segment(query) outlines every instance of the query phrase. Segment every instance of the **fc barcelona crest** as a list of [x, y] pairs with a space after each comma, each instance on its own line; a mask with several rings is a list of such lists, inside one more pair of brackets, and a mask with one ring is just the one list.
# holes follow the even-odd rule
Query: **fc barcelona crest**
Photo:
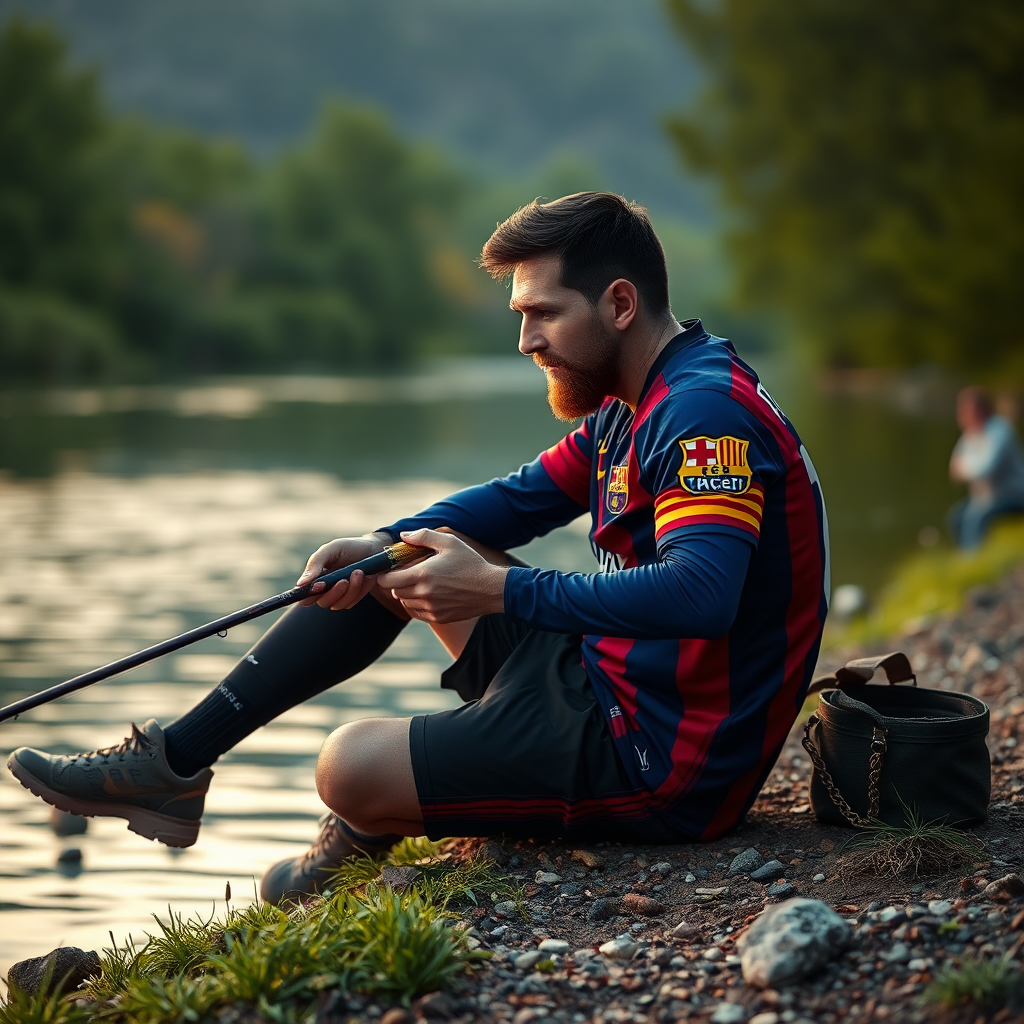
[[628, 499], [628, 464], [610, 467], [608, 478], [606, 501], [608, 511], [613, 514], [621, 513], [625, 509]]
[[678, 441], [682, 450], [682, 463], [678, 472], [679, 479], [684, 490], [694, 494], [722, 493], [729, 494], [740, 494], [748, 490], [752, 473], [747, 463], [748, 441], [729, 436], [714, 438], [702, 436]]

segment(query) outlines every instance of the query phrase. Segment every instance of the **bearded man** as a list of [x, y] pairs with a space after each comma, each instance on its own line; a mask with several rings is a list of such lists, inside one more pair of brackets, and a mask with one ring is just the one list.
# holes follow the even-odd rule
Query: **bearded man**
[[[53, 805], [79, 814], [123, 816], [139, 834], [181, 847], [195, 843], [214, 761], [243, 737], [293, 706], [357, 673], [380, 656], [412, 617], [427, 622], [456, 661], [440, 679], [466, 701], [460, 708], [407, 719], [365, 719], [340, 727], [325, 743], [315, 771], [318, 791], [330, 811], [312, 848], [267, 870], [260, 888], [268, 902], [316, 890], [346, 855], [387, 849], [402, 836], [491, 835], [606, 838], [656, 843], [713, 839], [742, 819], [769, 774], [804, 699], [817, 657], [829, 590], [827, 523], [817, 476], [794, 428], [729, 342], [710, 335], [696, 318], [677, 323], [670, 309], [664, 252], [644, 210], [613, 193], [581, 193], [548, 203], [530, 203], [499, 226], [483, 248], [481, 264], [495, 279], [512, 279], [511, 308], [521, 315], [519, 349], [545, 370], [554, 415], [582, 422], [562, 441], [511, 475], [467, 489], [369, 536], [334, 540], [313, 553], [298, 583], [375, 553], [399, 537], [432, 556], [373, 578], [358, 573], [285, 613], [211, 694], [165, 730], [152, 720], [119, 745], [68, 759], [22, 748], [8, 762], [18, 780]], [[600, 572], [569, 574], [527, 566], [505, 553], [586, 513]]]

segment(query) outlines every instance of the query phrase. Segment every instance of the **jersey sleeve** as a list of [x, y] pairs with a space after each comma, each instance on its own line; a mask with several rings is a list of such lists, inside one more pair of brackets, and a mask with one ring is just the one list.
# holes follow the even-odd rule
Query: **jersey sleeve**
[[460, 491], [415, 514], [380, 529], [395, 538], [403, 531], [446, 526], [487, 546], [503, 550], [520, 546], [574, 520], [589, 509], [590, 481], [593, 450], [593, 418], [588, 418], [580, 426], [534, 460], [508, 476]]
[[695, 535], [726, 534], [742, 539], [756, 548], [759, 540], [766, 485], [783, 471], [776, 448], [757, 419], [739, 403], [720, 391], [704, 390], [687, 392], [678, 401], [660, 403], [637, 431], [636, 440], [641, 482], [655, 498], [655, 539], [661, 555], [672, 545]]
[[657, 561], [612, 573], [566, 574], [545, 570], [512, 568], [505, 579], [506, 612], [538, 629], [643, 639], [682, 638], [714, 639], [727, 633], [736, 614], [750, 559], [758, 543], [766, 488], [784, 468], [769, 436], [756, 418], [724, 392], [692, 391], [658, 402], [633, 433], [641, 485], [654, 497]]

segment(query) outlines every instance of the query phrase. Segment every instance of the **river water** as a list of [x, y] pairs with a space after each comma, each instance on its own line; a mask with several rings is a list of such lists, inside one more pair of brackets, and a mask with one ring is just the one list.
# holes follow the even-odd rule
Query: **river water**
[[[371, 530], [456, 488], [510, 470], [556, 440], [565, 429], [547, 412], [542, 375], [527, 360], [464, 360], [396, 379], [298, 377], [188, 382], [184, 385], [0, 392], [0, 703], [5, 703], [286, 588], [314, 547], [327, 538]], [[64, 943], [92, 949], [154, 929], [152, 914], [210, 912], [230, 880], [236, 904], [245, 904], [267, 864], [300, 851], [315, 833], [321, 808], [311, 779], [316, 753], [328, 732], [355, 717], [424, 713], [452, 706], [456, 697], [436, 687], [448, 659], [426, 628], [413, 623], [383, 659], [358, 677], [287, 714], [250, 737], [218, 763], [198, 845], [180, 852], [136, 837], [118, 819], [92, 819], [85, 834], [61, 839], [49, 829], [47, 808], [0, 767], [0, 969]], [[832, 528], [833, 582], [878, 587], [897, 559], [915, 547], [922, 527], [936, 527], [953, 494], [945, 480], [945, 463], [954, 438], [948, 391], [928, 381], [866, 378], [814, 384], [771, 359], [751, 359], [801, 432], [822, 480]], [[31, 745], [57, 753], [117, 743], [131, 721], [171, 721], [206, 693], [270, 622], [261, 619], [0, 726], [0, 749]], [[582, 521], [519, 552], [530, 562], [568, 570], [593, 568]]]

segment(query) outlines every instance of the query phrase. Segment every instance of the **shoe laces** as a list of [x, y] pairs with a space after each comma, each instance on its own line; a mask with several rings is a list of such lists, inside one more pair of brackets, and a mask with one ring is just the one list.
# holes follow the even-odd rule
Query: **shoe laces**
[[139, 756], [152, 752], [154, 746], [153, 742], [132, 723], [131, 728], [131, 734], [117, 744], [85, 753], [78, 754], [73, 763], [83, 762], [90, 765], [95, 759], [105, 764], [114, 759], [121, 762], [125, 761], [128, 755]]
[[320, 855], [321, 851], [335, 841], [341, 831], [340, 826], [340, 820], [335, 814], [328, 812], [320, 818], [320, 830], [316, 839], [305, 855], [307, 860], [312, 859]]

